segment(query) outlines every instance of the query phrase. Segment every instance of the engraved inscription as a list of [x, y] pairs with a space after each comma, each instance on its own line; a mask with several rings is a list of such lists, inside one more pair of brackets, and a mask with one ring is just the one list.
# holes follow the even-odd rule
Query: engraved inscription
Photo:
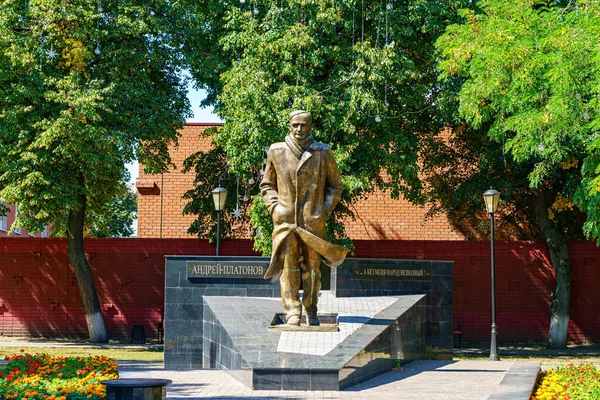
[[187, 261], [187, 278], [215, 278], [262, 279], [268, 267], [268, 262], [236, 261]]
[[375, 266], [371, 265], [362, 265], [358, 264], [354, 266], [353, 273], [355, 279], [384, 279], [414, 281], [431, 281], [431, 269], [424, 267], [403, 267], [399, 268], [394, 266], [383, 266], [379, 265]]

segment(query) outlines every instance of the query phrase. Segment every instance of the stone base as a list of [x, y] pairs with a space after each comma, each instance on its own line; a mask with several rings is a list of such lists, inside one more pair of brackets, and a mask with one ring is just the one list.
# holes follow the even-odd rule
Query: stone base
[[336, 298], [330, 294], [321, 292], [318, 308], [325, 313], [338, 313], [339, 332], [285, 332], [268, 330], [274, 314], [281, 310], [280, 299], [224, 297], [204, 297], [203, 356], [203, 367], [229, 370], [232, 376], [247, 386], [259, 390], [340, 390], [364, 381], [393, 368], [398, 360], [413, 360], [424, 356], [426, 344], [426, 295], [411, 295], [394, 297]]
[[270, 330], [304, 332], [338, 332], [339, 330], [338, 313], [330, 313], [326, 314], [318, 313], [318, 317], [320, 321], [320, 325], [307, 325], [307, 317], [304, 313], [302, 316], [300, 325], [288, 325], [285, 321], [285, 315], [282, 313], [276, 313], [268, 329]]
[[237, 262], [241, 264], [262, 262], [268, 265], [269, 257], [220, 257], [198, 256], [166, 256], [164, 328], [164, 368], [189, 370], [202, 368], [203, 318], [203, 296], [270, 297], [278, 297], [280, 292], [279, 282], [272, 283], [268, 280], [258, 279], [241, 278], [237, 279], [227, 278], [187, 278], [187, 264], [191, 262], [209, 261], [229, 263]]
[[447, 359], [452, 359], [453, 335], [453, 261], [413, 260], [362, 258], [354, 258], [348, 257], [340, 267], [331, 269], [331, 293], [337, 297], [397, 296], [405, 295], [420, 294], [427, 294], [426, 325], [427, 345], [430, 351], [436, 358]]

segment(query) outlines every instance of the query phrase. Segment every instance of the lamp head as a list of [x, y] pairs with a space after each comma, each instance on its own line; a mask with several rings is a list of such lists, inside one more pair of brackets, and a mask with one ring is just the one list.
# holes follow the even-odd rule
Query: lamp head
[[221, 187], [217, 187], [211, 192], [214, 204], [214, 206], [216, 211], [221, 211], [225, 208], [225, 204], [227, 197], [227, 193], [228, 193], [226, 189]]
[[486, 206], [487, 212], [490, 213], [495, 213], [497, 210], [498, 205], [500, 196], [499, 192], [491, 188], [483, 194], [484, 199]]

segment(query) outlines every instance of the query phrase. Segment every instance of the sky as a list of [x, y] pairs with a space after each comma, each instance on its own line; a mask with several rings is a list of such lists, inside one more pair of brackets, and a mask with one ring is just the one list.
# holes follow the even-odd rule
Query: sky
[[[194, 89], [192, 84], [188, 84], [188, 98], [190, 102], [194, 116], [186, 121], [189, 122], [221, 122], [221, 119], [217, 115], [212, 113], [213, 109], [212, 107], [200, 108], [200, 103], [206, 96], [206, 91]], [[126, 165], [131, 176], [130, 183], [135, 184], [138, 177], [138, 163], [137, 162]]]

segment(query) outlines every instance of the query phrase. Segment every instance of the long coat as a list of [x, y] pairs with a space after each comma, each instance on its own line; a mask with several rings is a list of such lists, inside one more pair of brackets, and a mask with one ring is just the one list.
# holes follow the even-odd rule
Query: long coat
[[313, 140], [299, 160], [285, 142], [275, 143], [270, 147], [264, 177], [260, 185], [261, 193], [273, 219], [274, 229], [272, 238], [273, 248], [270, 266], [265, 275], [265, 279], [275, 276], [283, 269], [283, 245], [285, 238], [294, 230], [304, 242], [322, 255], [325, 263], [333, 267], [340, 265], [347, 252], [345, 248], [331, 244], [321, 239], [325, 239], [325, 221], [332, 212], [339, 200], [343, 189], [340, 175], [331, 150], [328, 145]]

